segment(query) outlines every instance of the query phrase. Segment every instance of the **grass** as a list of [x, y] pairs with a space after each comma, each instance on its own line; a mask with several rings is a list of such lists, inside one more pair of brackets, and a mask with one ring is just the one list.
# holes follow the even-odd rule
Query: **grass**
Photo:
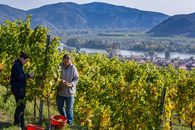
[[177, 125], [173, 125], [173, 130], [191, 130], [191, 129], [185, 126]]

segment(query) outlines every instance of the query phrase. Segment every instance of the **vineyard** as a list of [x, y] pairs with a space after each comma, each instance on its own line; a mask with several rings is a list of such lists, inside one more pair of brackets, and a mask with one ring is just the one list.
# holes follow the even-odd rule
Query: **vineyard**
[[[189, 71], [174, 68], [170, 66], [164, 68], [156, 66], [151, 63], [139, 64], [133, 61], [121, 60], [116, 58], [108, 59], [106, 55], [96, 54], [92, 55], [70, 52], [70, 54], [73, 58], [73, 62], [77, 68], [79, 73], [79, 82], [77, 86], [77, 91], [75, 99], [74, 114], [75, 112], [74, 122], [80, 126], [84, 126], [88, 129], [95, 129], [99, 130], [110, 129], [120, 129], [124, 130], [133, 129], [133, 130], [172, 129], [177, 124], [184, 126], [187, 128], [194, 129], [195, 125], [195, 70]], [[36, 99], [42, 100], [46, 102], [49, 100], [51, 105], [55, 106], [56, 87], [59, 81], [59, 68], [58, 66], [61, 61], [63, 55], [66, 51], [58, 52], [59, 40], [57, 37], [53, 37], [49, 43], [47, 41], [48, 29], [39, 25], [34, 29], [30, 28], [31, 17], [30, 16], [26, 18], [25, 23], [18, 20], [12, 22], [10, 21], [6, 21], [0, 25], [0, 84], [10, 89], [9, 82], [9, 78], [13, 61], [18, 58], [20, 51], [26, 52], [29, 56], [29, 62], [25, 66], [25, 70], [30, 73], [35, 72], [35, 80], [28, 80], [27, 89], [27, 95], [26, 100], [32, 102]], [[7, 94], [4, 98], [10, 98]]]

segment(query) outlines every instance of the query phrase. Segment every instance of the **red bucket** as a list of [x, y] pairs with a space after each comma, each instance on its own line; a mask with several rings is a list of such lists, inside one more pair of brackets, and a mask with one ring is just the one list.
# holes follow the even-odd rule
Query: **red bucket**
[[43, 130], [45, 129], [41, 126], [30, 124], [29, 125], [28, 123], [27, 130]]
[[52, 127], [59, 129], [64, 128], [66, 124], [67, 120], [67, 118], [65, 116], [61, 115], [52, 115], [51, 118], [51, 123]]

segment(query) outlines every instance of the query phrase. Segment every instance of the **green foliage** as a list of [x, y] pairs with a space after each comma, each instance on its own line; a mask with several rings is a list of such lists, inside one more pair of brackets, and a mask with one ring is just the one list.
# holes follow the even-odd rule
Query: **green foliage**
[[29, 57], [29, 62], [25, 66], [25, 70], [30, 73], [35, 72], [35, 80], [28, 80], [27, 89], [27, 100], [32, 100], [36, 96], [45, 100], [47, 91], [50, 95], [51, 93], [50, 98], [54, 98], [55, 88], [56, 84], [58, 83], [56, 79], [57, 77], [56, 68], [60, 61], [59, 54], [57, 48], [59, 45], [59, 39], [55, 36], [46, 48], [46, 42], [48, 33], [48, 29], [44, 27], [38, 26], [33, 30], [30, 27], [31, 16], [28, 16], [23, 24], [20, 20], [12, 21], [14, 22], [6, 21], [0, 26], [1, 31], [0, 36], [1, 43], [0, 41], [1, 50], [0, 54], [1, 58], [1, 62], [4, 68], [1, 73], [0, 80], [1, 78], [1, 84], [9, 88], [9, 78], [11, 70], [11, 67], [15, 59], [19, 58], [20, 51], [26, 52]]
[[95, 33], [91, 33], [83, 35], [84, 34], [72, 35], [68, 36], [70, 37], [65, 37], [70, 34], [64, 33], [61, 40], [63, 42], [67, 45], [73, 47], [87, 48], [104, 49], [112, 47], [113, 42], [118, 44], [117, 45], [121, 48], [119, 49], [127, 50], [148, 51], [163, 52], [167, 49], [171, 52], [194, 53], [195, 51], [195, 41], [193, 38], [183, 37], [152, 37], [147, 35], [142, 32], [110, 32], [104, 31], [98, 32], [98, 31]]
[[[194, 111], [194, 85], [192, 81], [194, 81], [194, 72], [190, 72], [173, 68], [172, 66], [165, 68], [160, 68], [150, 63], [147, 63], [142, 65], [132, 61], [121, 61], [115, 58], [109, 59], [104, 55], [73, 54], [74, 62], [79, 70], [80, 80], [77, 89], [77, 94], [75, 102], [75, 121], [92, 129], [98, 128], [99, 129], [150, 129], [156, 129], [160, 127], [167, 129], [171, 128], [171, 123], [174, 112], [183, 114], [183, 117], [179, 116], [176, 120], [182, 119], [181, 124], [184, 124], [190, 127], [190, 122], [194, 128], [194, 117], [193, 119]], [[162, 90], [163, 86], [166, 86], [167, 90], [165, 101], [163, 114], [161, 116], [161, 111], [160, 104], [162, 96]], [[184, 98], [178, 94], [181, 90], [177, 87], [180, 83], [184, 83], [180, 86], [185, 87]], [[101, 123], [107, 125], [102, 127]], [[187, 82], [179, 81], [183, 79]], [[181, 106], [177, 107], [180, 104], [185, 104]]]
[[[171, 129], [171, 122], [176, 113], [177, 121], [192, 128], [195, 126], [194, 115], [194, 99], [195, 95], [194, 91], [195, 81], [195, 70], [189, 72], [184, 70], [176, 69], [171, 66], [165, 68], [161, 68], [149, 63], [143, 64], [139, 64], [133, 61], [122, 61], [116, 58], [108, 59], [106, 55], [99, 55], [101, 54], [92, 55], [77, 53], [73, 52], [69, 54], [73, 57], [73, 62], [76, 66], [79, 72], [80, 79], [77, 88], [74, 111], [75, 111], [75, 122], [79, 125], [84, 126], [88, 129], [148, 129], [148, 130], [161, 128]], [[58, 82], [58, 66], [65, 52], [60, 53], [57, 49], [59, 44], [58, 40], [55, 36], [47, 47], [46, 44], [48, 29], [40, 26], [37, 26], [33, 31], [30, 27], [30, 15], [24, 23], [17, 21], [12, 22], [8, 21], [3, 23], [0, 27], [0, 44], [1, 48], [0, 55], [0, 61], [3, 65], [3, 69], [0, 73], [0, 83], [9, 88], [9, 77], [13, 61], [19, 56], [19, 52], [22, 50], [28, 53], [30, 60], [26, 66], [25, 70], [35, 73], [35, 80], [28, 80], [27, 91], [27, 100], [31, 101], [35, 96], [41, 99], [46, 99], [48, 93], [51, 101], [55, 102], [55, 93]], [[166, 94], [163, 114], [161, 111], [160, 104], [162, 96], [162, 89], [165, 85], [166, 89]]]

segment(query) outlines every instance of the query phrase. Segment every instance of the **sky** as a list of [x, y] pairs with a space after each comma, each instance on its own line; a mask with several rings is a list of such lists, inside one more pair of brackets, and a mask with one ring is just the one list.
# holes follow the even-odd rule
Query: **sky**
[[147, 11], [151, 11], [164, 13], [169, 15], [184, 14], [195, 13], [195, 0], [74, 0], [70, 1], [66, 0], [0, 0], [0, 4], [5, 4], [10, 6], [13, 7], [21, 9], [26, 10], [39, 7], [44, 5], [56, 3], [61, 2], [73, 2], [79, 4], [94, 2], [103, 2], [112, 4], [117, 5], [129, 7]]

